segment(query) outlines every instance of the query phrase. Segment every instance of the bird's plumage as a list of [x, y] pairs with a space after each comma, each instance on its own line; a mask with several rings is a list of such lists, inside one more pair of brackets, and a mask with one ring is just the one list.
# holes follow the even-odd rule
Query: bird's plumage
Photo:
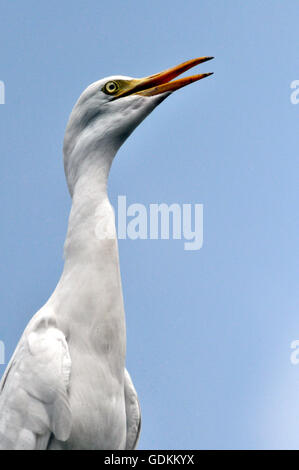
[[[49, 308], [45, 307], [31, 321], [25, 331], [1, 381], [0, 388], [1, 397], [0, 406], [0, 450], [29, 450], [62, 449], [66, 448], [65, 443], [70, 437], [72, 426], [72, 415], [69, 397], [70, 377], [72, 365], [67, 342], [63, 332], [57, 328], [54, 314]], [[139, 438], [141, 418], [140, 408], [136, 392], [129, 374], [125, 368], [124, 375], [124, 397], [126, 416], [126, 437], [125, 448], [129, 450], [135, 449]]]
[[124, 141], [145, 117], [175, 89], [203, 77], [199, 76], [166, 83], [181, 72], [207, 59], [200, 58], [146, 79], [133, 79], [129, 77], [109, 77], [92, 84], [84, 91], [75, 105], [68, 121], [64, 141], [64, 167], [72, 202], [64, 250], [65, 264], [59, 283], [48, 301], [33, 317], [24, 332], [0, 383], [0, 449], [132, 449], [136, 447], [140, 431], [141, 415], [137, 395], [130, 376], [125, 367], [126, 345], [125, 320], [114, 215], [107, 193], [107, 181], [111, 165], [117, 151]]
[[52, 312], [45, 310], [33, 318], [24, 334], [10, 363], [1, 384], [0, 419], [0, 449], [31, 450], [46, 448], [52, 432], [59, 440], [65, 441], [70, 435], [72, 424], [72, 419], [68, 395], [68, 391], [70, 383], [71, 361], [67, 343], [64, 335], [57, 327], [54, 316]]

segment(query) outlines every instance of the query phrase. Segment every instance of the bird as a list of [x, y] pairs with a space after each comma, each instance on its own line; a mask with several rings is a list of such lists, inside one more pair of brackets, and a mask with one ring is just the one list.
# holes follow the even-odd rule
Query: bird
[[174, 91], [210, 75], [206, 73], [174, 79], [192, 67], [207, 61], [214, 57], [200, 57], [144, 78], [136, 78], [114, 75], [94, 82], [83, 91], [73, 108], [66, 126], [63, 147], [65, 175], [72, 202], [64, 248], [64, 265], [62, 274], [54, 291], [48, 300], [30, 320], [21, 337], [0, 382], [0, 450], [136, 450], [140, 434], [141, 416], [139, 400], [130, 375], [126, 368], [126, 328], [114, 211], [107, 195], [107, 185], [110, 168], [119, 148], [139, 124], [166, 98]]

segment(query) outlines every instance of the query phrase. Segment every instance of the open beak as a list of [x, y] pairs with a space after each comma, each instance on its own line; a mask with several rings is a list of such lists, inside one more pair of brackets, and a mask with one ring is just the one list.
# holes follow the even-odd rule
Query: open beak
[[176, 80], [172, 80], [189, 69], [197, 65], [210, 60], [214, 57], [202, 57], [193, 59], [154, 75], [140, 79], [135, 79], [131, 81], [129, 87], [118, 94], [117, 98], [133, 94], [136, 94], [144, 96], [151, 96], [167, 92], [172, 92], [189, 84], [211, 75], [213, 73], [204, 73], [186, 77]]

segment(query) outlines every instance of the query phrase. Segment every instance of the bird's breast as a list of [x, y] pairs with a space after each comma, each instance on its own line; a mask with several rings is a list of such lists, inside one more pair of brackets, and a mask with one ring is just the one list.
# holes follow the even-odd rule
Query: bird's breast
[[97, 336], [94, 332], [94, 338], [85, 345], [79, 341], [73, 342], [69, 340], [69, 350], [72, 362], [72, 366], [69, 393], [69, 397], [73, 423], [70, 439], [65, 443], [66, 449], [124, 449], [126, 437], [126, 419], [124, 395], [124, 354], [120, 347], [116, 348], [110, 346], [92, 347]]

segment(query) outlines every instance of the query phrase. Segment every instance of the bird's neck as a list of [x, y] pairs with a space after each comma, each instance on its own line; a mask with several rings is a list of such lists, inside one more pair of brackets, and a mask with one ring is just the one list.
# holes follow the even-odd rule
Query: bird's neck
[[66, 239], [64, 248], [65, 264], [65, 270], [72, 269], [74, 265], [81, 265], [84, 269], [88, 268], [93, 269], [97, 272], [110, 271], [112, 267], [118, 269], [113, 274], [118, 276], [119, 263], [118, 258], [118, 247], [115, 226], [114, 211], [109, 201], [107, 193], [107, 184], [110, 168], [113, 160], [113, 156], [105, 155], [99, 155], [94, 159], [90, 158], [86, 160], [86, 167], [82, 166], [82, 170], [75, 184], [74, 189]]
[[[115, 232], [114, 213], [109, 201], [107, 193], [107, 182], [111, 165], [113, 158], [100, 158], [94, 161], [90, 160], [86, 167], [79, 176], [74, 187], [72, 202], [72, 206], [69, 219], [67, 235], [64, 250], [66, 264], [81, 261], [85, 263], [90, 262], [89, 255], [101, 254], [107, 244], [113, 246], [117, 251], [117, 244]], [[112, 231], [110, 238], [105, 235], [108, 228]]]
[[84, 341], [85, 337], [94, 337], [94, 347], [101, 353], [106, 350], [107, 346], [106, 342], [109, 337], [109, 347], [114, 348], [118, 351], [113, 357], [121, 358], [117, 364], [116, 369], [123, 362], [125, 347], [125, 325], [117, 240], [114, 219], [114, 212], [107, 195], [107, 181], [112, 159], [97, 159], [87, 165], [85, 171], [81, 172], [74, 187], [73, 199], [64, 251], [65, 259], [64, 271], [52, 298], [53, 306], [59, 318], [63, 329], [67, 330], [74, 325], [80, 324], [80, 328], [73, 331], [73, 335], [79, 333], [78, 342]]

